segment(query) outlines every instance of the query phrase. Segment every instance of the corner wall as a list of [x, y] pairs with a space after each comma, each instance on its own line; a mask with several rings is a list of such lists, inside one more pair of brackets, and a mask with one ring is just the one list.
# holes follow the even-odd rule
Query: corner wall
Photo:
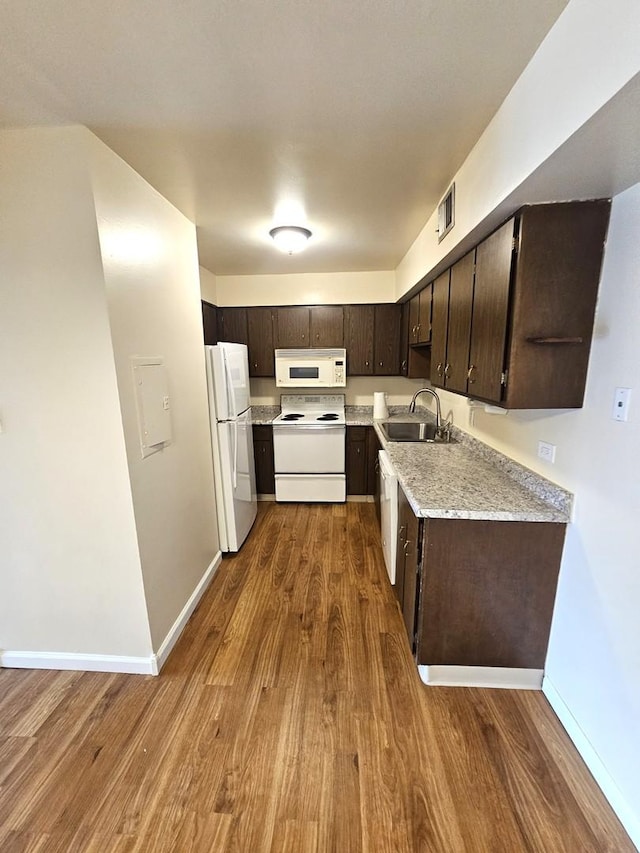
[[[195, 226], [95, 136], [84, 131], [90, 161], [114, 357], [144, 585], [154, 653], [158, 651], [219, 553], [214, 494]], [[131, 356], [163, 357], [168, 380], [173, 439], [165, 448], [143, 459], [140, 450]]]
[[52, 129], [7, 130], [0, 132], [0, 261], [0, 413], [3, 425], [0, 442], [0, 651], [149, 658], [151, 647], [121, 422], [94, 207], [81, 128]]

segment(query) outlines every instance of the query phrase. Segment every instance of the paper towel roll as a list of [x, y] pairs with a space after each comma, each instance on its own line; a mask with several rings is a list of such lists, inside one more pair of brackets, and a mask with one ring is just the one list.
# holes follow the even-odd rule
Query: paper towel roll
[[387, 418], [389, 414], [386, 399], [386, 394], [383, 392], [374, 392], [373, 417], [376, 420], [381, 420]]

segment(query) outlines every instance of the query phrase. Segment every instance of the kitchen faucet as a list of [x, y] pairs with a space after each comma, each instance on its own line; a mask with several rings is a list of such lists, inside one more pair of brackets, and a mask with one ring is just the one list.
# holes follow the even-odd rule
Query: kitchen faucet
[[440, 436], [441, 430], [441, 408], [439, 396], [437, 394], [432, 388], [422, 388], [415, 393], [409, 405], [409, 413], [415, 413], [416, 400], [419, 395], [423, 393], [427, 393], [432, 395], [436, 402], [436, 434]]

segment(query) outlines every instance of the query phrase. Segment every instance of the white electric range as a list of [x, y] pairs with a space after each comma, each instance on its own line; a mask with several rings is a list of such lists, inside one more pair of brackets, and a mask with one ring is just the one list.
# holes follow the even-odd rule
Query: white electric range
[[281, 396], [281, 413], [273, 420], [273, 431], [275, 486], [276, 500], [286, 502], [344, 502], [346, 498], [345, 449], [346, 426], [345, 413], [345, 396], [341, 394], [297, 394]]

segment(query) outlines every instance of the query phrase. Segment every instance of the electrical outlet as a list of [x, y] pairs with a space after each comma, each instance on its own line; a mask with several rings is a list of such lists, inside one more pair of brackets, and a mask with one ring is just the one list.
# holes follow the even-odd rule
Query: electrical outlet
[[538, 441], [538, 457], [548, 462], [553, 464], [555, 462], [555, 458], [556, 446], [552, 444], [542, 441]]

